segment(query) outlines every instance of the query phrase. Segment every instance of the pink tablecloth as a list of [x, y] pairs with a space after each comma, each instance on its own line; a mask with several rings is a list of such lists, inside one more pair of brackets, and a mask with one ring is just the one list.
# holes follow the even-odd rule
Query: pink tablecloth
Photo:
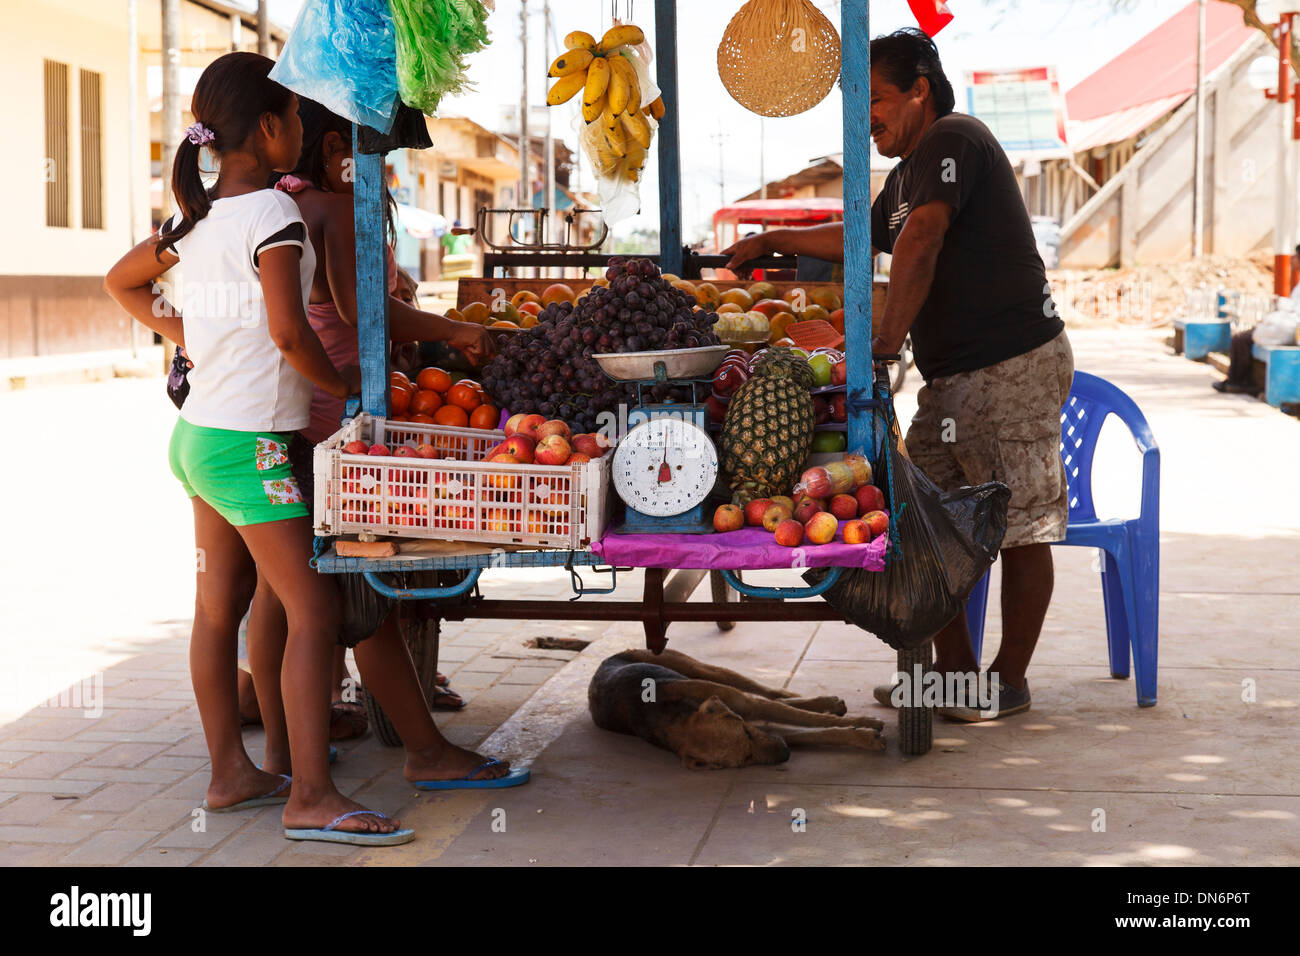
[[610, 564], [632, 567], [749, 570], [808, 567], [854, 567], [877, 571], [885, 569], [884, 556], [888, 547], [888, 535], [882, 535], [867, 544], [846, 545], [838, 533], [835, 541], [822, 545], [806, 545], [796, 548], [781, 547], [775, 543], [772, 533], [760, 528], [749, 527], [735, 532], [693, 535], [683, 534], [620, 534], [609, 532], [591, 546], [592, 551]]

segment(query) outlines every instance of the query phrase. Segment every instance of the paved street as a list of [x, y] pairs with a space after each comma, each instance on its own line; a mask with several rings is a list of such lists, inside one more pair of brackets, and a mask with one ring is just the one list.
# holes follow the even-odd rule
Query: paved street
[[[586, 679], [606, 654], [641, 642], [638, 628], [480, 622], [444, 626], [442, 668], [471, 703], [439, 724], [457, 741], [533, 764], [533, 783], [512, 791], [417, 796], [400, 778], [401, 755], [370, 737], [343, 745], [336, 773], [342, 789], [418, 828], [418, 840], [401, 848], [368, 850], [282, 840], [277, 808], [207, 818], [205, 832], [195, 832], [193, 812], [206, 788], [207, 760], [186, 669], [194, 558], [189, 506], [167, 469], [165, 451], [174, 413], [157, 378], [31, 389], [0, 394], [14, 438], [0, 487], [11, 521], [0, 563], [4, 624], [0, 634], [0, 864], [707, 864], [772, 863], [1293, 864], [1300, 855], [1300, 785], [1293, 758], [1300, 695], [1293, 624], [1300, 615], [1300, 508], [1293, 481], [1300, 468], [1300, 423], [1252, 399], [1213, 393], [1209, 369], [1169, 355], [1154, 331], [1094, 330], [1073, 335], [1078, 366], [1119, 383], [1144, 409], [1163, 452], [1160, 704], [1139, 711], [1132, 683], [1108, 678], [1099, 584], [1092, 551], [1058, 548], [1056, 596], [1030, 676], [1034, 710], [976, 728], [939, 722], [931, 754], [903, 759], [891, 723], [887, 753], [800, 752], [779, 767], [687, 772], [671, 754], [593, 728], [585, 710]], [[872, 637], [844, 624], [742, 625], [724, 635], [709, 625], [677, 625], [670, 633], [673, 648], [801, 692], [839, 694], [854, 711], [887, 717], [869, 692], [892, 673], [895, 655]], [[1136, 451], [1114, 422], [1098, 454], [1096, 496], [1102, 514], [1132, 514], [1137, 502]], [[568, 597], [567, 572], [485, 575], [485, 588], [499, 596]], [[580, 654], [525, 647], [536, 635], [577, 636], [593, 643]], [[1001, 624], [995, 600], [990, 606], [984, 662], [996, 652]], [[248, 733], [250, 753], [259, 754], [259, 733]], [[63, 706], [41, 706], [63, 690]]]

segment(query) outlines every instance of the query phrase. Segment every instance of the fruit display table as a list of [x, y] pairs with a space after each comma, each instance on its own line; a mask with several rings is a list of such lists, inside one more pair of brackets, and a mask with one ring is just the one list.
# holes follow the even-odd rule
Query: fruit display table
[[[410, 602], [427, 623], [436, 663], [437, 621], [488, 618], [551, 620], [641, 621], [649, 648], [662, 650], [669, 624], [678, 621], [712, 621], [727, 629], [736, 621], [840, 621], [843, 616], [819, 597], [839, 579], [844, 567], [883, 569], [889, 536], [857, 546], [827, 544], [794, 549], [774, 547], [770, 533], [749, 529], [722, 535], [606, 535], [589, 550], [494, 551], [490, 554], [444, 555], [401, 554], [384, 558], [340, 558], [330, 539], [318, 539], [313, 566], [323, 573], [361, 573], [380, 594]], [[832, 288], [843, 303], [845, 351], [859, 359], [849, 363], [847, 446], [876, 461], [884, 445], [885, 429], [872, 409], [890, 403], [888, 382], [875, 375], [871, 356], [873, 298], [882, 293], [873, 284], [871, 264], [869, 154], [864, 149], [845, 152], [844, 238], [845, 280], [842, 287], [825, 283], [780, 283], [777, 290]], [[365, 155], [354, 131], [358, 327], [362, 370], [361, 410], [379, 418], [387, 418], [390, 387], [383, 155]], [[683, 276], [686, 257], [682, 227], [676, 0], [657, 0], [654, 4], [655, 76], [664, 108], [656, 130], [660, 216], [658, 268], [666, 273]], [[856, 141], [869, 110], [868, 0], [846, 0], [840, 5], [845, 142]], [[481, 576], [532, 566], [569, 569], [577, 597], [603, 595], [597, 600], [510, 601], [485, 599], [476, 588]], [[818, 586], [791, 588], [759, 587], [743, 579], [742, 569], [829, 566], [833, 569]], [[458, 304], [490, 300], [502, 289], [508, 298], [523, 289], [539, 294], [555, 280], [489, 278], [459, 280]], [[924, 706], [900, 710], [900, 741], [904, 754], [926, 753], [931, 743], [931, 714]], [[605, 599], [615, 589], [619, 572], [632, 567], [645, 568], [640, 601]], [[907, 673], [930, 662], [929, 644], [919, 651], [899, 655], [899, 669]], [[688, 600], [707, 575], [711, 578], [712, 602]], [[714, 286], [722, 292], [746, 283], [717, 281]], [[579, 293], [589, 283], [566, 280]], [[522, 265], [547, 266], [543, 258]], [[379, 738], [395, 743], [381, 728]]]

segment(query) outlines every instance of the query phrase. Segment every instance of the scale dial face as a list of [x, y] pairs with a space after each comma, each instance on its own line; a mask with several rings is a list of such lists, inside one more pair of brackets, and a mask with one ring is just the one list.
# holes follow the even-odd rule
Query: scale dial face
[[718, 462], [716, 450], [706, 431], [691, 423], [677, 418], [667, 417], [654, 419], [633, 428], [617, 446], [613, 460], [612, 475], [617, 492], [626, 503], [641, 513], [658, 517], [668, 517], [685, 513], [704, 501], [713, 488], [718, 472]]

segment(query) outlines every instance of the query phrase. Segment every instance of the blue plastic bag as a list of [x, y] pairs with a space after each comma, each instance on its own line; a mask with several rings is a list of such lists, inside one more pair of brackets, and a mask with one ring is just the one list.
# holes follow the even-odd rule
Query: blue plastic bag
[[392, 128], [398, 105], [395, 34], [388, 0], [306, 0], [279, 59], [269, 78], [305, 97], [313, 99], [340, 116], [388, 134]]

